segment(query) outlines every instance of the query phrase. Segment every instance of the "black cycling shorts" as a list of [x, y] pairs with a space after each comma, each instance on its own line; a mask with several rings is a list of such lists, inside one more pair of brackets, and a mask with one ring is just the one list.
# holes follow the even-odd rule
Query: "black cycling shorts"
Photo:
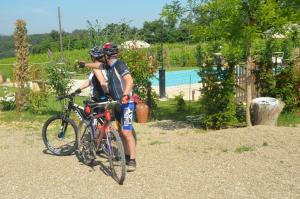
[[118, 103], [114, 105], [113, 112], [115, 120], [119, 123], [121, 123], [122, 115], [122, 110], [121, 105], [122, 104]]

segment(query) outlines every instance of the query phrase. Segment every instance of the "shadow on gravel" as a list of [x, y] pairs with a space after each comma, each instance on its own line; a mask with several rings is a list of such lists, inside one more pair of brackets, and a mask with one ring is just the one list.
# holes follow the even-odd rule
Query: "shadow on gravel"
[[58, 156], [58, 157], [61, 156], [59, 157], [63, 156], [61, 157], [65, 156], [69, 156], [74, 155], [74, 152], [70, 154], [66, 155], [56, 155], [52, 153], [52, 152], [47, 149], [44, 149], [42, 152], [47, 155]]
[[150, 127], [155, 127], [165, 130], [175, 130], [187, 128], [191, 128], [192, 126], [184, 122], [176, 121], [166, 120], [168, 121], [160, 121], [150, 125]]
[[97, 161], [98, 165], [100, 166], [99, 169], [107, 176], [112, 176], [112, 174], [111, 170], [100, 161]]
[[101, 171], [107, 176], [112, 176], [112, 173], [108, 166], [104, 165], [101, 161], [98, 160], [94, 161], [91, 165], [87, 165], [83, 163], [80, 164], [86, 166], [94, 171], [95, 171], [95, 167], [99, 166], [100, 171]]
[[[110, 169], [109, 170], [109, 166], [106, 166], [103, 162], [103, 161], [98, 160], [94, 160], [93, 162], [88, 165], [83, 163], [81, 160], [79, 155], [75, 152], [75, 154], [79, 163], [81, 163], [81, 165], [86, 166], [88, 168], [93, 169], [91, 170], [95, 171], [95, 167], [99, 166], [100, 171], [101, 171], [107, 176], [112, 176], [112, 173]], [[101, 158], [108, 158], [102, 154], [99, 154], [98, 157]]]
[[48, 149], [44, 149], [42, 152], [47, 155], [53, 155], [53, 156], [55, 155], [51, 153]]

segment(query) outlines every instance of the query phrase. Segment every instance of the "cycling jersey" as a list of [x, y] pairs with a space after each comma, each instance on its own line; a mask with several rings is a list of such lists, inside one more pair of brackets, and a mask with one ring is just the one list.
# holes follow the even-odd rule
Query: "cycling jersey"
[[105, 65], [103, 66], [106, 70], [106, 74], [108, 82], [109, 93], [113, 99], [114, 100], [121, 100], [122, 97], [125, 89], [126, 84], [124, 79], [122, 78], [126, 75], [131, 73], [130, 72], [127, 65], [123, 62], [119, 60], [116, 60], [112, 65], [112, 66]]

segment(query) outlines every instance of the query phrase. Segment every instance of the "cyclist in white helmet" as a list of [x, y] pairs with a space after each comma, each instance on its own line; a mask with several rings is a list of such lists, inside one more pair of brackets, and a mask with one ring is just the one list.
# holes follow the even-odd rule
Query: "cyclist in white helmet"
[[[84, 89], [90, 87], [90, 97], [96, 102], [101, 102], [106, 101], [106, 96], [108, 92], [107, 85], [106, 81], [103, 74], [101, 70], [93, 69], [88, 78], [76, 91], [78, 93], [80, 93], [82, 89]], [[102, 63], [101, 59], [103, 59], [104, 55], [103, 51], [100, 47], [95, 47], [91, 49], [89, 53], [91, 57], [92, 63], [89, 63], [85, 64], [85, 62], [81, 61], [79, 63], [80, 67], [84, 67], [85, 65], [90, 66], [95, 66], [99, 67]]]

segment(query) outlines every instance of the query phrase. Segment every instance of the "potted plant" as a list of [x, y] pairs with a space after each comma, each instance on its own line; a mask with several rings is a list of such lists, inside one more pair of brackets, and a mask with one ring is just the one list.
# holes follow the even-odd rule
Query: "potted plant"
[[137, 94], [134, 94], [133, 97], [133, 101], [135, 102], [136, 106], [136, 112], [137, 122], [140, 123], [146, 123], [148, 121], [149, 113], [149, 106], [142, 100], [141, 99]]

